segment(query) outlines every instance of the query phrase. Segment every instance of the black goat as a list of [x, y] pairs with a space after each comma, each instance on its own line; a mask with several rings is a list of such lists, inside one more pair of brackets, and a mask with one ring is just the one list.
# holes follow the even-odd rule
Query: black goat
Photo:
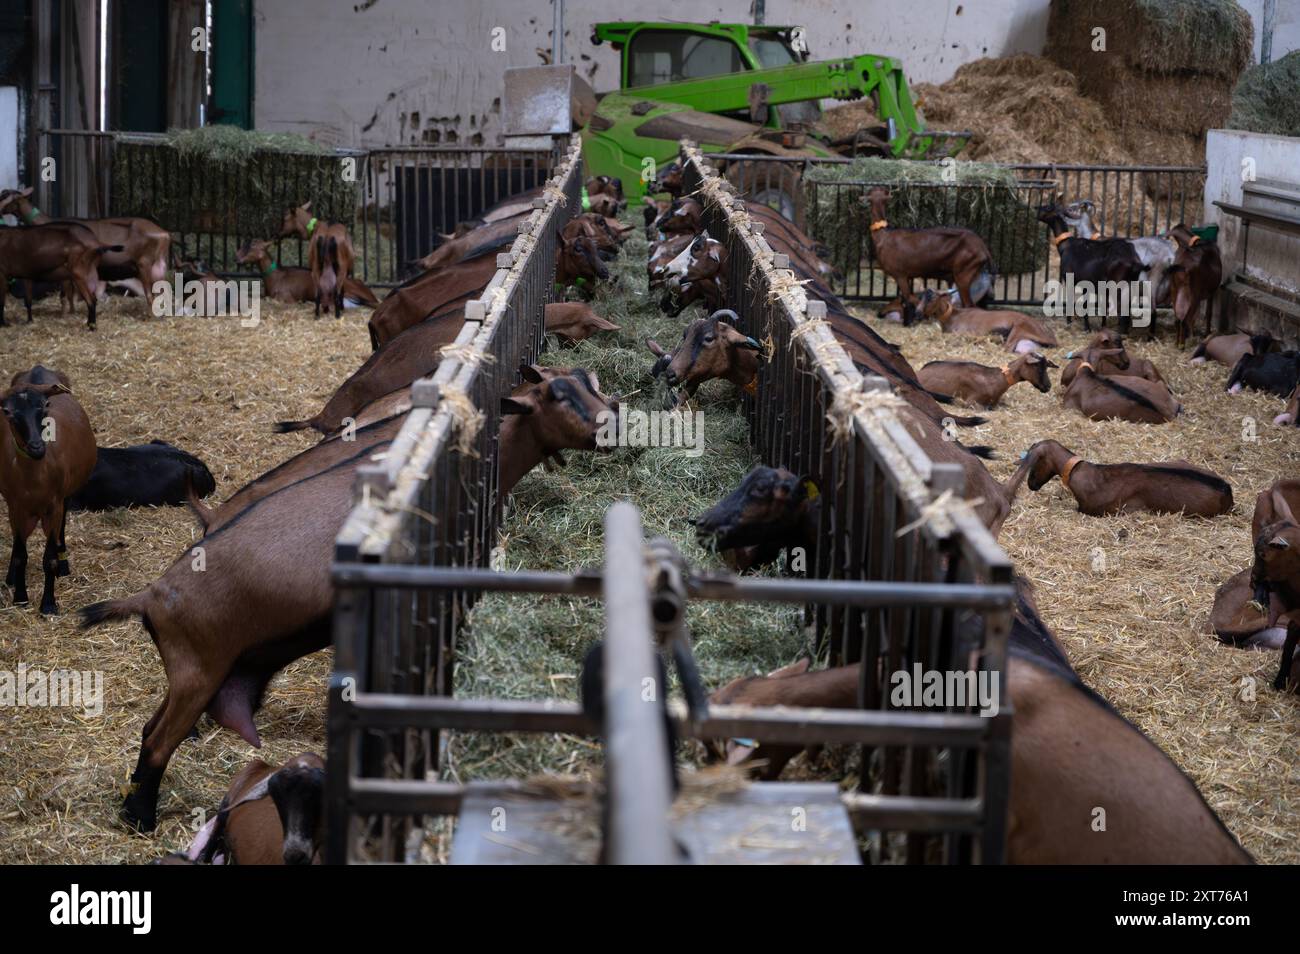
[[[1085, 239], [1071, 236], [1061, 208], [1054, 203], [1039, 208], [1038, 220], [1047, 226], [1050, 240], [1056, 245], [1060, 260], [1059, 278], [1063, 285], [1070, 275], [1074, 283], [1088, 282], [1096, 284], [1103, 282], [1137, 282], [1145, 268], [1128, 239]], [[1121, 315], [1123, 330], [1127, 331], [1130, 323], [1129, 315]], [[1085, 330], [1091, 330], [1088, 315], [1081, 316]], [[1066, 313], [1067, 324], [1071, 323], [1074, 314]]]
[[1268, 392], [1286, 398], [1294, 391], [1300, 379], [1300, 351], [1285, 351], [1276, 353], [1244, 354], [1233, 367], [1224, 389], [1233, 394], [1245, 387]]
[[215, 491], [215, 480], [206, 465], [198, 458], [165, 442], [155, 440], [150, 443], [123, 448], [99, 448], [97, 460], [89, 480], [67, 502], [70, 511], [99, 511], [121, 507], [140, 506], [185, 505], [187, 497], [187, 487], [192, 486], [198, 496], [205, 497]]

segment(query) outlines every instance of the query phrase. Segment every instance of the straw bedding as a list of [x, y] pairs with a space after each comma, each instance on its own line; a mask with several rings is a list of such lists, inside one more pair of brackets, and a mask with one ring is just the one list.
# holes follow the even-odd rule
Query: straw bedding
[[[961, 432], [964, 443], [993, 445], [999, 454], [989, 468], [1000, 481], [1010, 476], [1021, 453], [1039, 439], [1055, 439], [1094, 463], [1147, 462], [1182, 458], [1218, 473], [1232, 485], [1235, 503], [1232, 514], [1213, 520], [1146, 514], [1093, 518], [1078, 513], [1072, 496], [1054, 479], [1036, 494], [1023, 487], [999, 539], [1022, 573], [1034, 582], [1044, 619], [1060, 637], [1080, 674], [1190, 774], [1229, 828], [1261, 862], [1300, 862], [1300, 774], [1295, 757], [1300, 736], [1300, 700], [1271, 690], [1277, 654], [1223, 647], [1207, 629], [1215, 588], [1251, 561], [1250, 522], [1255, 495], [1279, 477], [1294, 477], [1300, 469], [1300, 448], [1295, 431], [1271, 425], [1282, 399], [1249, 391], [1233, 396], [1222, 391], [1228, 370], [1217, 364], [1192, 366], [1167, 335], [1155, 344], [1134, 337], [1131, 351], [1157, 364], [1187, 409], [1177, 422], [1162, 426], [1090, 421], [1061, 407], [1057, 391], [1045, 395], [1024, 384], [1011, 389], [985, 425]], [[943, 335], [934, 323], [907, 329], [891, 323], [872, 321], [883, 336], [901, 346], [914, 367], [949, 356], [1000, 367], [1009, 357], [994, 342]], [[1064, 353], [1085, 343], [1086, 334], [1057, 326], [1062, 347], [1049, 355], [1060, 364]], [[1254, 679], [1254, 702], [1243, 698], [1250, 679]], [[1249, 419], [1253, 419], [1257, 440], [1249, 440]]]
[[[75, 609], [91, 602], [128, 595], [157, 579], [198, 535], [185, 507], [70, 515], [67, 528], [72, 576], [56, 581], [60, 616], [46, 620], [32, 606], [14, 607], [7, 586], [0, 597], [0, 670], [15, 671], [18, 666], [103, 671], [104, 711], [97, 719], [66, 708], [4, 710], [0, 723], [0, 862], [95, 863], [142, 862], [187, 845], [205, 815], [215, 810], [233, 775], [252, 756], [275, 763], [307, 749], [324, 752], [325, 683], [331, 659], [325, 652], [294, 663], [273, 682], [257, 722], [265, 747], [259, 752], [203, 717], [198, 738], [181, 744], [162, 783], [158, 833], [148, 838], [130, 835], [116, 822], [121, 787], [135, 763], [142, 726], [162, 699], [166, 681], [156, 651], [138, 620], [79, 631]], [[5, 314], [13, 326], [0, 330], [3, 379], [38, 362], [68, 372], [102, 447], [165, 440], [202, 457], [218, 481], [213, 503], [313, 442], [307, 435], [272, 435], [272, 421], [312, 414], [369, 352], [364, 322], [369, 312], [349, 311], [342, 320], [311, 318], [311, 307], [264, 302], [260, 327], [242, 329], [237, 319], [143, 319], [143, 302], [115, 299], [100, 308], [98, 332], [84, 330], [84, 307], [75, 318], [59, 318], [57, 299], [38, 303], [33, 326], [11, 298]], [[40, 600], [39, 532], [28, 569], [29, 591]], [[7, 520], [0, 522], [0, 558], [7, 560], [11, 539]]]

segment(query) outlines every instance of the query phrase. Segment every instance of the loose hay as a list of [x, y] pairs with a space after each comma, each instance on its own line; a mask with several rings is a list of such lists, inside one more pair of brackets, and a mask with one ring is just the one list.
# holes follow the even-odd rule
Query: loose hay
[[[568, 467], [549, 472], [537, 467], [515, 488], [499, 542], [501, 567], [571, 571], [600, 565], [603, 560], [603, 517], [610, 503], [626, 499], [640, 508], [646, 536], [666, 535], [674, 541], [691, 564], [721, 569], [721, 560], [699, 548], [687, 518], [701, 513], [733, 488], [756, 461], [748, 444], [749, 424], [738, 412], [735, 387], [715, 380], [701, 388], [694, 404], [704, 414], [705, 453], [695, 458], [684, 448], [621, 448], [610, 454], [565, 453]], [[463, 697], [576, 699], [582, 659], [590, 645], [604, 633], [602, 601], [569, 597], [488, 594], [475, 605], [458, 651], [455, 693]], [[672, 319], [657, 310], [658, 294], [646, 289], [646, 239], [637, 229], [610, 268], [619, 283], [598, 286], [594, 310], [622, 328], [569, 347], [556, 347], [553, 338], [541, 358], [542, 365], [585, 367], [597, 373], [604, 391], [621, 395], [622, 404], [646, 410], [660, 408], [661, 386], [648, 375], [653, 358], [641, 340], [648, 335], [670, 348], [695, 310]], [[809, 648], [798, 608], [774, 605], [699, 602], [687, 609], [696, 655], [704, 682], [712, 688], [734, 677], [784, 666]], [[590, 779], [602, 763], [601, 748], [594, 740], [568, 735], [512, 735], [455, 732], [446, 749], [445, 775], [451, 779], [523, 778], [543, 772], [568, 772]]]
[[1300, 49], [1270, 63], [1255, 65], [1243, 72], [1232, 96], [1232, 111], [1227, 124], [1230, 128], [1283, 136], [1300, 136]]
[[[272, 684], [257, 722], [265, 747], [258, 752], [205, 718], [199, 724], [200, 739], [181, 744], [162, 782], [158, 831], [151, 837], [132, 836], [116, 821], [123, 786], [137, 756], [141, 727], [161, 701], [166, 681], [155, 649], [138, 620], [79, 631], [75, 610], [91, 602], [130, 595], [158, 578], [197, 539], [193, 519], [185, 508], [147, 508], [68, 517], [71, 575], [57, 583], [60, 616], [47, 620], [33, 606], [13, 607], [9, 587], [0, 587], [0, 669], [15, 671], [20, 663], [48, 669], [98, 670], [104, 672], [104, 712], [100, 718], [83, 717], [78, 709], [6, 709], [0, 724], [0, 863], [140, 863], [188, 845], [205, 813], [214, 812], [235, 773], [252, 756], [276, 763], [305, 750], [325, 751], [325, 689], [330, 653], [318, 653], [290, 665]], [[312, 414], [369, 352], [364, 311], [349, 311], [342, 320], [311, 317], [311, 308], [264, 301], [258, 329], [241, 328], [238, 319], [145, 319], [142, 301], [113, 299], [99, 310], [99, 331], [87, 332], [81, 307], [76, 317], [59, 318], [57, 301], [39, 302], [29, 327], [20, 304], [11, 299], [5, 313], [12, 326], [0, 330], [1, 371], [6, 377], [39, 362], [68, 372], [102, 447], [164, 439], [205, 460], [218, 483], [213, 503], [313, 442], [307, 435], [273, 435], [272, 421]], [[0, 552], [7, 556], [12, 542], [7, 521], [0, 521]], [[36, 563], [29, 565], [28, 582], [40, 586]]]
[[[1298, 476], [1300, 453], [1296, 431], [1271, 425], [1282, 399], [1251, 392], [1228, 396], [1223, 390], [1228, 370], [1218, 365], [1191, 366], [1170, 339], [1151, 344], [1134, 337], [1131, 351], [1155, 362], [1187, 408], [1177, 422], [1161, 426], [1091, 421], [1061, 407], [1057, 389], [1046, 396], [1025, 385], [1011, 389], [985, 425], [961, 432], [965, 443], [994, 445], [999, 457], [988, 465], [996, 478], [1005, 481], [1017, 466], [1019, 454], [1039, 439], [1055, 439], [1093, 462], [1146, 462], [1182, 458], [1218, 473], [1233, 486], [1235, 506], [1231, 514], [1214, 520], [1147, 514], [1094, 518], [1078, 514], [1074, 500], [1055, 479], [1036, 494], [1023, 487], [999, 539], [1022, 573], [1033, 581], [1044, 618], [1060, 637], [1080, 675], [1159, 745], [1195, 782], [1229, 828], [1261, 862], [1300, 862], [1300, 775], [1295, 757], [1300, 736], [1300, 699], [1271, 690], [1277, 654], [1226, 648], [1209, 632], [1208, 620], [1216, 587], [1251, 561], [1250, 524], [1255, 495], [1277, 478]], [[900, 346], [915, 368], [931, 360], [958, 358], [999, 366], [1006, 355], [995, 342], [944, 335], [932, 323], [908, 328], [872, 320], [879, 333]], [[1078, 327], [1056, 329], [1062, 344], [1054, 360], [1088, 340]], [[1254, 702], [1242, 698], [1253, 679]], [[1249, 441], [1249, 420], [1253, 420], [1257, 440]]]

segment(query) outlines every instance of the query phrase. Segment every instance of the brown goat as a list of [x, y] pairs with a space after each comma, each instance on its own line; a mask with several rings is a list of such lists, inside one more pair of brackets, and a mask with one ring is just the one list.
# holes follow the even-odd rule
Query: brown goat
[[[146, 831], [155, 827], [158, 787], [172, 753], [203, 711], [253, 745], [259, 744], [253, 718], [267, 683], [282, 666], [329, 643], [334, 590], [329, 578], [334, 537], [352, 506], [356, 466], [365, 458], [363, 454], [287, 484], [255, 501], [202, 539], [203, 572], [195, 572], [196, 553], [187, 551], [155, 584], [127, 598], [95, 604], [82, 609], [84, 626], [141, 615], [158, 648], [168, 679], [168, 695], [146, 726], [123, 817], [130, 824]], [[509, 430], [503, 426], [502, 472], [522, 472], [518, 461], [534, 447], [546, 448], [555, 419], [567, 419], [588, 406], [580, 398], [594, 386], [586, 375], [555, 381], [545, 395], [526, 399], [538, 402], [540, 424], [516, 441], [508, 440]], [[380, 441], [367, 450], [374, 455], [389, 445]], [[553, 403], [570, 405], [552, 415]]]
[[[1054, 635], [1043, 623], [1024, 583], [1020, 580], [1021, 595], [1013, 620], [1006, 671], [1008, 700], [1015, 713], [1015, 730], [1012, 734], [1007, 859], [1011, 864], [1249, 864], [1251, 859], [1202, 798], [1194, 783], [1149, 739], [1091, 691], [1076, 675]], [[859, 664], [811, 673], [802, 661], [768, 675], [734, 681], [713, 696], [715, 704], [851, 708], [856, 705]], [[748, 750], [767, 760], [762, 777], [773, 778], [798, 748], [761, 743], [753, 750], [748, 739], [728, 742], [729, 761], [741, 761]], [[1100, 833], [1092, 824], [1096, 806], [1107, 806], [1107, 829]]]
[[1035, 443], [1028, 451], [1025, 459], [1029, 467], [1028, 486], [1036, 492], [1054, 476], [1059, 476], [1063, 485], [1076, 499], [1079, 512], [1093, 517], [1133, 512], [1180, 513], [1189, 516], [1216, 517], [1232, 511], [1233, 499], [1230, 485], [1216, 474], [1181, 460], [1149, 464], [1126, 463], [1105, 465], [1088, 462], [1052, 439]]
[[309, 242], [309, 265], [315, 290], [316, 315], [319, 316], [321, 301], [332, 302], [336, 318], [342, 315], [345, 282], [351, 275], [355, 260], [355, 252], [345, 225], [337, 222], [321, 222], [310, 213], [311, 201], [294, 208], [287, 209], [283, 219], [279, 237], [296, 236]]
[[1039, 353], [1018, 356], [999, 369], [965, 361], [936, 361], [928, 363], [919, 370], [917, 376], [922, 385], [931, 393], [947, 395], [990, 409], [997, 405], [1006, 391], [1019, 382], [1027, 382], [1043, 393], [1050, 391], [1051, 383], [1048, 369], [1058, 367]]
[[519, 226], [531, 213], [531, 206], [527, 211], [510, 217], [487, 222], [460, 235], [449, 237], [432, 252], [415, 262], [421, 269], [427, 271], [455, 264], [464, 260], [509, 247], [519, 235]]
[[1255, 648], [1280, 651], [1284, 644], [1291, 616], [1283, 612], [1271, 626], [1266, 609], [1254, 601], [1255, 594], [1251, 581], [1252, 567], [1246, 567], [1217, 587], [1210, 615], [1210, 627], [1220, 640], [1241, 648]]
[[1122, 347], [1106, 348], [1091, 346], [1081, 351], [1066, 353], [1067, 362], [1059, 379], [1062, 389], [1068, 388], [1083, 363], [1091, 364], [1097, 373], [1111, 377], [1138, 377], [1154, 383], [1167, 385], [1158, 368], [1150, 360], [1130, 356]]
[[349, 417], [354, 419], [372, 402], [433, 372], [441, 362], [441, 349], [453, 343], [464, 326], [464, 305], [456, 305], [407, 329], [385, 343], [342, 383], [317, 414], [307, 419], [276, 422], [274, 429], [278, 434], [311, 428], [326, 436], [332, 434], [345, 426]]
[[1232, 369], [1245, 354], [1262, 354], [1276, 349], [1279, 342], [1267, 333], [1253, 334], [1243, 333], [1212, 335], [1205, 338], [1193, 353], [1189, 361], [1194, 364], [1203, 364], [1209, 359]]
[[499, 440], [502, 451], [499, 474], [499, 492], [503, 497], [534, 467], [565, 449], [590, 450], [609, 450], [597, 444], [599, 433], [615, 430], [619, 402], [602, 394], [595, 374], [583, 369], [550, 369], [526, 365], [519, 368], [523, 381], [510, 396], [501, 400], [501, 422]]
[[373, 349], [377, 349], [391, 341], [403, 332], [454, 307], [463, 308], [468, 301], [479, 298], [497, 271], [495, 251], [489, 250], [457, 263], [427, 272], [392, 291], [376, 309], [367, 323]]
[[[809, 672], [810, 660], [804, 659], [761, 676], [742, 677], [734, 680], [711, 694], [709, 702], [719, 705], [771, 706], [846, 709], [858, 706], [860, 668], [857, 664]], [[751, 739], [731, 739], [715, 744], [722, 749], [727, 765], [740, 765], [756, 753], [762, 764], [755, 773], [766, 782], [776, 780], [788, 762], [802, 751], [803, 747], [798, 745], [761, 743]]]
[[1016, 311], [975, 308], [956, 309], [948, 295], [938, 295], [927, 289], [921, 299], [923, 315], [936, 321], [944, 333], [981, 337], [995, 335], [1004, 338], [1004, 348], [1009, 351], [1022, 353], [1046, 347], [1056, 347], [1058, 343], [1053, 331], [1034, 317]]
[[324, 799], [325, 763], [319, 755], [310, 752], [296, 756], [280, 766], [272, 766], [258, 759], [251, 760], [233, 780], [215, 816], [204, 828], [188, 852], [188, 857], [195, 862], [234, 865], [276, 865], [319, 864], [326, 819]]
[[[58, 222], [82, 224], [94, 235], [99, 245], [111, 248], [98, 261], [97, 270], [102, 281], [121, 280], [138, 283], [138, 292], [145, 298], [148, 308], [152, 313], [153, 287], [156, 282], [166, 280], [171, 256], [172, 235], [168, 230], [148, 219], [137, 217], [121, 217], [102, 219], [64, 218]], [[0, 191], [0, 215], [6, 211], [6, 206], [29, 225], [47, 225], [53, 220], [32, 205], [30, 200], [33, 190], [29, 187], [24, 189]], [[66, 298], [71, 299], [70, 288]]]
[[1279, 489], [1271, 489], [1268, 508], [1272, 519], [1264, 525], [1254, 540], [1254, 561], [1251, 574], [1251, 582], [1257, 603], [1267, 608], [1267, 627], [1275, 627], [1283, 616], [1290, 617], [1279, 663], [1279, 670], [1273, 685], [1277, 690], [1296, 691], [1296, 670], [1297, 648], [1300, 644], [1300, 622], [1295, 621], [1300, 614], [1300, 530], [1284, 493]]
[[[255, 240], [248, 243], [236, 253], [236, 263], [251, 265], [261, 273], [264, 294], [270, 299], [284, 303], [302, 303], [315, 301], [316, 294], [311, 271], [305, 267], [278, 266], [271, 257], [268, 241]], [[349, 302], [376, 308], [380, 303], [373, 291], [358, 279], [348, 276], [343, 283], [345, 307]]]
[[[669, 388], [664, 407], [671, 409], [691, 400], [700, 384], [718, 377], [754, 394], [762, 345], [733, 326], [739, 318], [733, 310], [718, 310], [708, 317], [695, 319], [683, 329], [682, 340], [670, 354], [652, 338], [644, 342], [657, 359], [650, 372], [656, 377], [662, 374]], [[680, 388], [673, 394], [672, 388]]]
[[[92, 330], [96, 327], [97, 294], [99, 286], [98, 264], [106, 253], [122, 250], [120, 246], [104, 246], [86, 226], [73, 223], [54, 223], [40, 226], [0, 229], [0, 326], [5, 326], [4, 309], [10, 278], [72, 283], [88, 309], [87, 327]], [[27, 285], [26, 303], [28, 323], [32, 321], [31, 298], [31, 281]]]
[[619, 326], [596, 314], [588, 304], [580, 302], [560, 302], [547, 304], [544, 310], [545, 330], [568, 343], [573, 343], [587, 339], [598, 332], [621, 330]]
[[1092, 365], [1085, 361], [1079, 364], [1075, 377], [1063, 395], [1063, 403], [1093, 420], [1119, 419], [1137, 423], [1162, 424], [1174, 420], [1182, 410], [1182, 406], [1165, 385], [1132, 376], [1112, 377], [1098, 374]]
[[609, 273], [594, 241], [586, 235], [579, 235], [570, 240], [566, 239], [561, 231], [556, 230], [557, 246], [555, 284], [558, 292], [563, 293], [569, 286], [576, 286], [584, 299], [589, 300], [593, 297], [595, 282], [609, 279]]
[[865, 199], [871, 210], [870, 232], [878, 265], [896, 284], [900, 296], [913, 310], [916, 302], [912, 289], [913, 279], [940, 279], [952, 282], [957, 287], [964, 307], [973, 307], [990, 292], [993, 274], [992, 255], [983, 239], [969, 229], [949, 227], [907, 229], [890, 227], [886, 214], [890, 191], [877, 185], [867, 192]]
[[55, 577], [69, 575], [66, 545], [66, 501], [87, 482], [98, 458], [95, 437], [83, 408], [72, 395], [65, 376], [38, 366], [14, 379], [12, 386], [0, 395], [0, 408], [6, 421], [0, 427], [0, 495], [6, 502], [14, 541], [5, 581], [13, 590], [15, 604], [28, 602], [26, 583], [27, 541], [39, 523], [46, 538], [43, 555], [44, 585], [39, 612], [56, 614]]
[[1184, 344], [1190, 327], [1204, 304], [1207, 334], [1213, 317], [1214, 301], [1223, 277], [1223, 267], [1217, 244], [1203, 241], [1180, 222], [1169, 231], [1168, 235], [1178, 243], [1178, 250], [1174, 262], [1167, 270], [1170, 282], [1170, 293], [1177, 327], [1176, 344], [1181, 348]]

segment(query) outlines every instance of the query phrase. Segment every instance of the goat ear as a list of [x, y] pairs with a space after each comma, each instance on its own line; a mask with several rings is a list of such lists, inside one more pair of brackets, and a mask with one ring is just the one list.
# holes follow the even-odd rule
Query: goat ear
[[522, 364], [519, 367], [519, 372], [524, 381], [535, 384], [540, 383], [545, 380], [544, 376], [538, 368], [534, 365]]
[[309, 200], [301, 204], [301, 208], [305, 211], [310, 211], [312, 202]]
[[1271, 496], [1274, 512], [1277, 519], [1281, 520], [1285, 520], [1294, 524], [1296, 521], [1289, 504], [1280, 490], [1274, 489]]
[[667, 356], [667, 354], [663, 347], [656, 342], [655, 339], [647, 337], [645, 343], [648, 349], [657, 357], [662, 358]]
[[533, 413], [534, 409], [531, 404], [508, 397], [502, 397], [500, 403], [500, 412], [502, 416], [517, 415], [528, 415]]
[[1043, 358], [1048, 368], [1055, 369], [1060, 366], [1043, 356]]
[[33, 187], [27, 187], [22, 189], [17, 192], [22, 197], [30, 197], [33, 193]]
[[1275, 549], [1288, 549], [1290, 544], [1285, 538], [1280, 535], [1277, 535], [1268, 541], [1268, 546]]

